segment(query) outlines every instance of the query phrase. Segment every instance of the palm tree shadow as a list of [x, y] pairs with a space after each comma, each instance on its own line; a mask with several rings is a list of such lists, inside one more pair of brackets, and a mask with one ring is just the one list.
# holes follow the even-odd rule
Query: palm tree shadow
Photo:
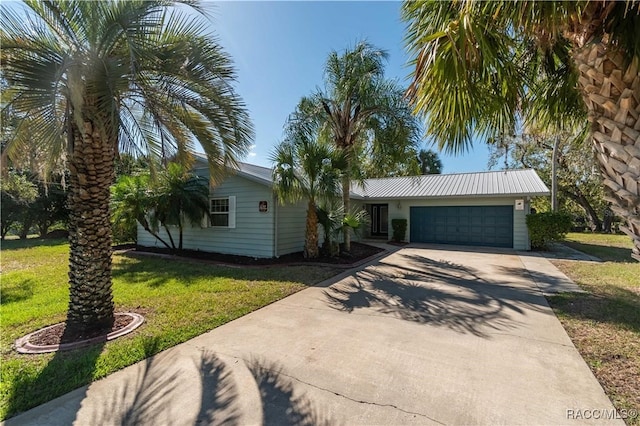
[[[185, 390], [180, 387], [180, 380], [183, 373], [179, 368], [167, 370], [167, 360], [162, 358], [168, 353], [150, 356], [157, 353], [160, 341], [156, 338], [149, 338], [144, 343], [145, 355], [150, 355], [144, 361], [138, 374], [129, 379], [122, 381], [120, 386], [114, 387], [108, 398], [92, 404], [94, 408], [89, 417], [95, 420], [95, 424], [110, 424], [129, 425], [166, 423], [171, 411], [180, 410], [176, 405], [176, 395]], [[195, 360], [201, 386], [200, 401], [196, 424], [217, 424], [234, 425], [238, 424], [239, 413], [235, 401], [238, 396], [237, 390], [228, 368], [215, 354], [203, 351], [199, 359]], [[168, 364], [178, 366], [177, 359]]]
[[337, 425], [336, 420], [331, 418], [326, 410], [322, 412], [307, 395], [296, 390], [293, 379], [283, 373], [283, 368], [274, 362], [268, 362], [255, 358], [249, 361], [249, 368], [258, 386], [262, 403], [262, 425], [324, 426]]
[[352, 278], [333, 285], [324, 291], [325, 299], [332, 308], [350, 313], [360, 310], [372, 310], [377, 313], [412, 322], [447, 327], [460, 333], [470, 333], [479, 337], [488, 337], [487, 330], [503, 330], [517, 327], [519, 322], [516, 316], [523, 314], [525, 308], [539, 310], [547, 308], [543, 297], [533, 289], [528, 289], [488, 281], [480, 277], [475, 269], [445, 261], [437, 261], [419, 256], [402, 255], [406, 258], [401, 266], [383, 261], [355, 274]]

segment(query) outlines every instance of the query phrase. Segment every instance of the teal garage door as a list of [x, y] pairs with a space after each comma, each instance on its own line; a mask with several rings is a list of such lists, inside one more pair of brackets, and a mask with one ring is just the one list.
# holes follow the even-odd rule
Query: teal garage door
[[451, 207], [410, 207], [410, 242], [488, 246], [499, 247], [513, 247], [513, 206], [455, 206]]

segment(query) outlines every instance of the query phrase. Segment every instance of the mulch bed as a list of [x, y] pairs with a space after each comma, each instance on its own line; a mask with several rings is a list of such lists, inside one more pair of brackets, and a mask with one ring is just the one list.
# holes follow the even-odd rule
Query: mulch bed
[[[105, 334], [104, 330], [75, 336], [64, 336], [66, 324], [62, 323], [56, 325], [42, 330], [33, 334], [29, 339], [29, 343], [40, 346], [55, 345], [62, 343], [66, 343], [91, 339], [96, 337], [105, 336], [109, 333], [120, 330], [128, 325], [133, 321], [133, 317], [126, 315], [116, 314], [114, 323], [110, 331]], [[66, 338], [62, 341], [63, 336]]]
[[225, 254], [205, 252], [196, 250], [182, 250], [180, 251], [161, 248], [156, 248], [137, 246], [135, 251], [142, 252], [147, 252], [173, 255], [183, 257], [231, 264], [246, 265], [256, 265], [260, 266], [302, 263], [307, 263], [311, 264], [318, 263], [342, 265], [347, 265], [356, 263], [371, 256], [384, 251], [384, 249], [352, 241], [350, 254], [343, 252], [337, 257], [333, 257], [321, 254], [320, 258], [312, 259], [308, 259], [303, 256], [303, 252], [300, 252], [284, 255], [277, 258], [257, 258]]

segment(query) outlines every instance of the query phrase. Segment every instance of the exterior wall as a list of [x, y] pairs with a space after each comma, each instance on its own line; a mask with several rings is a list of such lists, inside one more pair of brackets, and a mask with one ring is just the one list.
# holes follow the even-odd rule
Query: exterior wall
[[407, 231], [405, 239], [409, 243], [411, 226], [410, 221], [410, 207], [449, 206], [471, 206], [494, 205], [509, 205], [513, 207], [514, 211], [514, 232], [513, 237], [514, 249], [521, 250], [530, 250], [530, 245], [527, 227], [525, 222], [526, 216], [530, 210], [529, 202], [525, 203], [525, 210], [515, 210], [515, 200], [525, 198], [523, 197], [479, 197], [471, 198], [464, 197], [460, 198], [427, 199], [381, 200], [367, 200], [367, 204], [382, 203], [388, 203], [389, 225], [392, 219], [407, 219]]
[[[514, 234], [513, 238], [514, 244], [514, 248], [518, 250], [531, 250], [531, 246], [527, 228], [526, 223], [526, 217], [530, 212], [530, 202], [527, 200], [525, 200], [524, 210], [514, 210]], [[514, 200], [513, 199], [515, 205], [515, 198]]]
[[[273, 201], [272, 192], [269, 187], [239, 176], [230, 176], [210, 193], [212, 197], [236, 196], [235, 228], [196, 227], [186, 226], [183, 233], [183, 248], [188, 249], [256, 257], [274, 257], [274, 234], [275, 212]], [[142, 246], [157, 247], [163, 247], [163, 245], [138, 225], [138, 244]], [[270, 206], [267, 212], [259, 212], [259, 201], [268, 201]], [[164, 238], [166, 235], [163, 230], [160, 235]], [[178, 237], [175, 230], [174, 238]]]
[[[294, 204], [277, 204], [277, 249], [276, 256], [302, 251], [304, 249], [306, 226], [306, 220], [307, 204], [304, 200]], [[274, 198], [274, 207], [276, 202]]]

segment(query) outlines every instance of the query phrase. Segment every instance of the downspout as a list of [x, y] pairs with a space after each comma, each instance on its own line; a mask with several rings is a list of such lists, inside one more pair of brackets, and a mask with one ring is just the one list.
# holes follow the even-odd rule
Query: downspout
[[278, 252], [278, 207], [277, 198], [274, 192], [272, 195], [273, 210], [274, 224], [273, 228], [274, 232], [273, 239], [273, 257], [279, 257]]

